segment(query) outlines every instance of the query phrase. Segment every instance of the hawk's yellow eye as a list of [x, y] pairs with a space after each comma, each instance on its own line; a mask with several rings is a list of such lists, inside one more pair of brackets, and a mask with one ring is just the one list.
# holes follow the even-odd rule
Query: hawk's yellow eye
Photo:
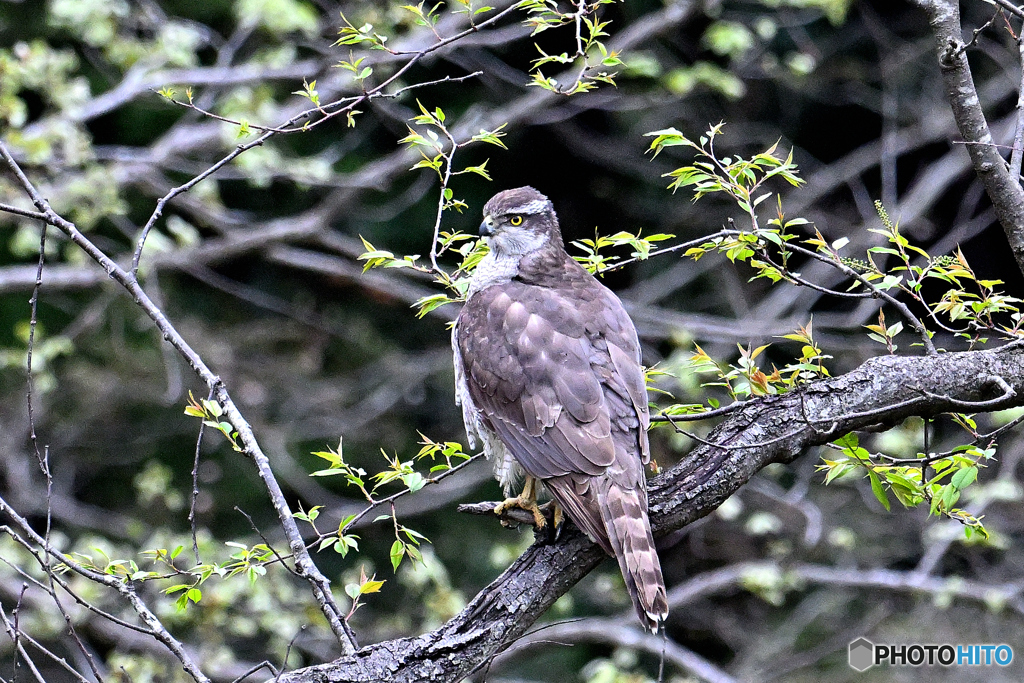
[[516, 215], [510, 218], [509, 223], [513, 226], [518, 226], [522, 224], [523, 220], [522, 216]]

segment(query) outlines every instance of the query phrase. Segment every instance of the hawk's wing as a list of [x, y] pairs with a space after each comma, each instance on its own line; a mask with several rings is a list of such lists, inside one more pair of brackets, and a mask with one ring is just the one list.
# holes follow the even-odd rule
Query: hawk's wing
[[613, 552], [595, 502], [589, 478], [602, 475], [611, 476], [626, 488], [643, 488], [642, 463], [649, 461], [647, 400], [635, 328], [616, 297], [581, 269], [578, 276], [563, 280], [560, 287], [544, 287], [515, 280], [475, 293], [463, 308], [458, 321], [458, 343], [470, 396], [486, 422], [529, 475], [545, 480], [572, 518], [608, 551]]
[[618, 300], [596, 281], [567, 289], [542, 287], [515, 280], [477, 292], [464, 306], [458, 321], [458, 341], [470, 393], [476, 407], [529, 474], [542, 479], [571, 474], [601, 475], [616, 460], [616, 437], [630, 435], [634, 443], [620, 443], [633, 458], [646, 462], [649, 458], [646, 434], [649, 418], [635, 329]]

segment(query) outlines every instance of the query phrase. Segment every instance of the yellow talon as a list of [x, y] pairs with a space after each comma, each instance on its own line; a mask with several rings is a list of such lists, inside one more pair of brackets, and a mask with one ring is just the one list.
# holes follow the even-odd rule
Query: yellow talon
[[527, 476], [521, 494], [517, 497], [513, 498], [509, 498], [496, 506], [494, 510], [495, 514], [501, 515], [513, 508], [518, 508], [532, 513], [534, 520], [535, 528], [542, 529], [546, 526], [547, 522], [536, 501], [536, 480], [532, 477]]

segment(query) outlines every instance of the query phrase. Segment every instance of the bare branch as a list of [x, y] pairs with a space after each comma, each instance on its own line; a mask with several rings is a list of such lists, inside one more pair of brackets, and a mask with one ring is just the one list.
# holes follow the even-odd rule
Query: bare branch
[[67, 558], [33, 530], [30, 524], [13, 509], [4, 499], [0, 497], [0, 511], [11, 519], [25, 537], [25, 540], [14, 534], [6, 527], [0, 527], [0, 531], [7, 531], [12, 538], [20, 543], [36, 556], [37, 561], [43, 566], [49, 566], [49, 562], [36, 554], [34, 548], [28, 543], [28, 539], [43, 551], [45, 556], [66, 565], [73, 571], [96, 583], [112, 588], [128, 601], [140, 618], [149, 628], [153, 636], [165, 645], [181, 663], [185, 670], [198, 683], [210, 683], [209, 679], [186, 651], [181, 643], [169, 633], [160, 620], [137, 594], [131, 582], [114, 576], [101, 573], [88, 569]]
[[495, 661], [496, 667], [528, 648], [535, 648], [540, 645], [564, 645], [574, 642], [595, 642], [645, 651], [658, 658], [664, 653], [666, 662], [675, 666], [707, 683], [738, 683], [737, 679], [694, 652], [665, 637], [648, 633], [637, 627], [625, 625], [623, 618], [590, 618], [582, 620], [568, 621], [544, 626], [519, 640]]
[[991, 585], [956, 577], [931, 577], [914, 572], [879, 569], [863, 570], [852, 568], [841, 568], [805, 563], [746, 562], [730, 565], [721, 569], [702, 573], [670, 590], [668, 596], [670, 607], [676, 609], [742, 583], [744, 577], [753, 572], [773, 571], [812, 584], [831, 586], [843, 586], [900, 592], [921, 593], [935, 595], [951, 595], [989, 604], [991, 600], [998, 599], [1012, 605], [1017, 612], [1024, 612], [1024, 606], [1015, 603], [1014, 598], [1020, 595], [1024, 588], [1019, 582]]
[[[915, 0], [927, 13], [936, 39], [938, 62], [946, 89], [946, 94], [959, 130], [968, 150], [975, 171], [983, 183], [1005, 233], [1019, 267], [1024, 271], [1024, 192], [1019, 183], [1019, 175], [1013, 175], [995, 145], [977, 92], [966, 55], [960, 49], [963, 45], [959, 6], [957, 0]], [[996, 0], [1001, 7], [1019, 16], [1021, 10], [1005, 0]]]
[[27, 178], [4, 144], [0, 141], [0, 155], [16, 176], [38, 210], [47, 216], [47, 223], [57, 227], [104, 269], [108, 275], [126, 289], [137, 304], [156, 325], [165, 338], [181, 355], [214, 394], [232, 425], [239, 434], [246, 453], [252, 457], [268, 491], [293, 553], [298, 573], [310, 583], [314, 596], [346, 651], [354, 649], [356, 640], [331, 594], [329, 580], [323, 576], [310, 557], [283, 493], [271, 469], [269, 460], [257, 442], [250, 426], [235, 405], [227, 389], [219, 377], [213, 373], [149, 297], [132, 274], [125, 271], [96, 246], [73, 224], [56, 214]]

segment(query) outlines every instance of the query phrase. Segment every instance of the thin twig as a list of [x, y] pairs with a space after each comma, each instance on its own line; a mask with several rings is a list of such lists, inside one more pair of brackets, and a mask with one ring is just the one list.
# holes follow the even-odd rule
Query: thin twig
[[298, 638], [306, 629], [306, 625], [302, 625], [289, 642], [285, 652], [281, 667], [278, 670], [274, 679], [275, 683], [280, 679], [281, 674], [287, 670], [287, 662], [295, 642]]
[[3, 622], [5, 629], [14, 642], [19, 656], [29, 658], [20, 640], [24, 640], [29, 643], [43, 654], [48, 657], [81, 683], [93, 683], [79, 672], [66, 662], [66, 658], [58, 656], [22, 630], [8, 617], [0, 603], [0, 618]]
[[[192, 470], [192, 489], [190, 499], [190, 507], [188, 517], [189, 522], [193, 548], [196, 565], [202, 564], [198, 546], [196, 516], [196, 504], [199, 492], [198, 483], [198, 471], [200, 462], [201, 446], [205, 430], [206, 420], [201, 420], [198, 432], [194, 455], [194, 462]], [[212, 389], [207, 400], [213, 400]]]
[[[36, 433], [33, 405], [34, 385], [33, 362], [33, 353], [35, 345], [35, 334], [38, 323], [38, 301], [45, 261], [45, 253], [48, 225], [44, 220], [41, 227], [36, 278], [30, 303], [30, 320], [26, 359], [26, 373], [27, 391], [26, 400], [31, 442], [37, 459], [37, 463], [46, 480], [45, 504], [46, 518], [43, 539], [49, 545], [52, 522], [52, 486], [53, 482], [49, 460], [49, 446], [45, 446], [41, 454]], [[103, 680], [90, 652], [78, 635], [70, 615], [62, 603], [53, 587], [53, 570], [50, 562], [45, 562], [44, 568], [49, 579], [52, 599], [65, 621], [68, 631], [88, 663], [94, 677], [98, 682]]]
[[766, 441], [761, 441], [749, 444], [735, 446], [712, 442], [705, 439], [676, 425], [676, 416], [666, 416], [669, 422], [677, 432], [686, 436], [706, 446], [717, 449], [728, 451], [735, 451], [759, 448], [788, 440], [799, 435], [804, 431], [804, 427]]
[[998, 385], [1003, 391], [1003, 394], [996, 398], [982, 401], [964, 401], [930, 393], [926, 391], [922, 391], [925, 397], [935, 400], [941, 400], [948, 403], [953, 407], [968, 410], [988, 410], [997, 408], [1016, 396], [1016, 392], [1002, 377], [994, 376], [990, 376], [987, 382]]
[[1017, 16], [1024, 18], [1024, 10], [1017, 6], [1012, 4], [1007, 0], [993, 0], [996, 4], [1004, 9]]
[[297, 574], [298, 573], [288, 567], [280, 553], [275, 549], [267, 538], [257, 526], [251, 516], [239, 507], [234, 505], [234, 510], [243, 515], [247, 520], [252, 528], [260, 537], [263, 542], [280, 563], [287, 569], [293, 573]]
[[1001, 434], [1014, 428], [1023, 422], [1024, 422], [1024, 414], [1023, 414], [1008, 423], [988, 433], [978, 435], [978, 441], [993, 440]]
[[622, 261], [601, 269], [599, 272], [601, 274], [616, 270], [640, 261], [649, 259], [656, 256], [698, 246], [721, 237], [731, 236], [738, 233], [734, 230], [722, 230], [722, 231], [657, 250], [653, 250], [644, 258], [635, 257]]
[[986, 30], [992, 26], [996, 19], [1002, 15], [1003, 9], [997, 9], [991, 19], [984, 24], [973, 30], [971, 40], [960, 47], [957, 51], [957, 55], [962, 54], [967, 51], [967, 50], [977, 46], [980, 35]]
[[1014, 135], [1013, 148], [1010, 158], [1010, 173], [1013, 180], [1019, 185], [1022, 161], [1024, 157], [1024, 28], [1016, 41], [1020, 62], [1021, 77], [1017, 105], [1017, 118]]
[[[152, 630], [123, 620], [96, 607], [76, 594], [67, 583], [58, 574], [54, 573], [53, 579], [78, 605], [102, 618], [127, 629], [149, 636], [153, 635]], [[52, 597], [54, 589], [25, 572], [22, 568], [14, 564], [1, 556], [0, 560], [23, 579]], [[45, 561], [28, 542], [23, 539], [8, 526], [4, 525], [0, 527], [0, 532], [7, 534], [17, 543], [31, 553], [40, 567], [45, 566]]]
[[[116, 590], [122, 597], [126, 599], [141, 619], [151, 630], [154, 637], [165, 645], [181, 663], [186, 672], [198, 683], [212, 683], [198, 665], [186, 651], [184, 647], [167, 629], [136, 592], [134, 586], [130, 581], [86, 568], [68, 557], [52, 546], [32, 528], [28, 521], [20, 515], [0, 496], [0, 511], [8, 516], [27, 538], [43, 550], [47, 556], [61, 563], [76, 573], [92, 581]], [[43, 567], [49, 566], [49, 562], [45, 561]]]
[[[346, 525], [346, 529], [351, 528], [372, 511], [383, 505], [393, 504], [398, 499], [412, 492], [411, 489], [406, 488], [385, 498], [379, 499], [374, 501], [360, 512]], [[461, 470], [480, 458], [484, 457], [484, 453], [477, 453], [458, 465], [437, 475], [426, 480], [426, 484], [435, 484], [452, 475]]]
[[108, 276], [126, 289], [136, 303], [154, 323], [168, 342], [172, 345], [213, 392], [225, 415], [240, 436], [245, 452], [252, 457], [263, 480], [294, 555], [298, 571], [309, 582], [313, 595], [346, 653], [353, 652], [357, 648], [355, 636], [342, 618], [342, 613], [331, 593], [329, 580], [319, 571], [306, 549], [283, 492], [270, 466], [269, 460], [257, 441], [250, 425], [238, 409], [223, 382], [206, 364], [154, 303], [132, 274], [124, 270], [93, 243], [73, 224], [55, 212], [26, 176], [1, 140], [0, 154], [17, 178], [37, 209], [45, 215], [48, 223], [58, 228], [107, 272]]
[[35, 422], [33, 406], [34, 384], [33, 367], [33, 356], [37, 323], [38, 300], [45, 260], [45, 250], [48, 225], [44, 220], [41, 229], [36, 276], [30, 301], [30, 319], [26, 358], [26, 377], [27, 391], [26, 395], [27, 411], [31, 441], [37, 462], [44, 475], [50, 480], [50, 474], [47, 466], [40, 452], [35, 426]]
[[729, 414], [746, 406], [750, 401], [737, 401], [727, 406], [699, 413], [668, 416], [664, 410], [657, 414], [650, 417], [650, 422], [669, 422], [673, 420], [681, 422], [699, 421]]
[[0, 212], [4, 212], [43, 221], [45, 222], [46, 218], [45, 214], [29, 210], [23, 209], [19, 207], [3, 203], [0, 203]]
[[13, 663], [14, 673], [12, 677], [13, 682], [17, 682], [17, 671], [21, 667], [20, 660], [24, 661], [38, 683], [46, 683], [31, 657], [25, 649], [21, 641], [22, 632], [19, 624], [20, 614], [27, 585], [23, 584], [15, 607], [12, 614], [13, 621], [8, 627], [6, 614], [4, 617], [5, 627], [15, 646], [15, 655]]
[[832, 266], [855, 279], [864, 286], [872, 291], [877, 298], [883, 299], [898, 309], [903, 316], [919, 335], [925, 348], [927, 355], [936, 356], [938, 352], [935, 348], [927, 329], [916, 315], [912, 313], [906, 305], [885, 291], [877, 287], [852, 268], [835, 259], [828, 258], [819, 253], [794, 244], [790, 243], [787, 248], [815, 259]]
[[433, 233], [431, 248], [429, 256], [432, 268], [435, 272], [442, 273], [437, 263], [439, 234], [444, 210], [448, 201], [446, 194], [452, 174], [452, 166], [456, 150], [458, 149], [458, 144], [447, 128], [442, 126], [441, 129], [447, 138], [451, 146], [450, 151], [446, 154], [442, 152], [445, 163], [445, 170], [441, 180], [437, 211]]
[[[485, 27], [496, 22], [519, 6], [517, 2], [483, 22], [449, 38], [416, 52], [401, 68], [378, 85], [358, 96], [344, 98], [328, 105], [312, 107], [294, 116], [280, 126], [272, 128], [249, 125], [256, 129], [264, 131], [262, 135], [251, 142], [237, 146], [233, 151], [189, 181], [171, 190], [159, 199], [152, 213], [141, 231], [132, 260], [131, 275], [133, 279], [137, 277], [141, 255], [149, 234], [170, 200], [187, 191], [248, 150], [261, 145], [277, 134], [304, 131], [314, 128], [335, 117], [351, 111], [360, 104], [374, 98], [384, 96], [384, 89], [393, 83], [416, 64], [421, 58]], [[305, 119], [307, 125], [295, 128], [290, 127]], [[317, 113], [323, 114], [321, 118], [315, 121], [309, 120]], [[396, 55], [404, 53], [392, 52]], [[216, 118], [220, 117], [207, 113]]]
[[277, 675], [277, 672], [275, 668], [269, 660], [264, 660], [264, 661], [252, 667], [242, 674], [231, 681], [231, 683], [240, 683], [246, 678], [252, 675], [262, 669], [267, 669], [273, 674]]

